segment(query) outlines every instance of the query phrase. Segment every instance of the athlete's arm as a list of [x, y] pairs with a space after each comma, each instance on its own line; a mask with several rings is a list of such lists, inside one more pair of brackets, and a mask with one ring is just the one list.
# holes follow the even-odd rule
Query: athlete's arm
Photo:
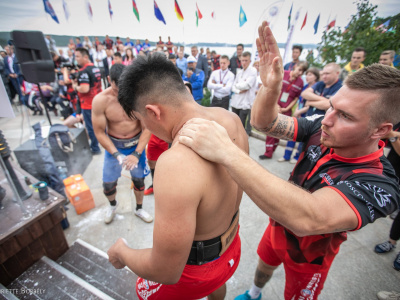
[[110, 259], [114, 266], [119, 267], [127, 266], [138, 276], [163, 284], [175, 284], [180, 278], [188, 258], [195, 233], [197, 208], [201, 199], [203, 186], [201, 178], [208, 175], [203, 173], [199, 157], [189, 149], [181, 145], [177, 145], [161, 155], [157, 163], [157, 172], [155, 173], [154, 184], [157, 188], [155, 196], [155, 220], [153, 234], [153, 248], [140, 250], [132, 249], [120, 242], [113, 246], [108, 252]]
[[276, 121], [278, 116], [278, 109], [277, 104], [281, 91], [282, 81], [284, 70], [283, 71], [282, 61], [277, 43], [271, 31], [266, 22], [264, 22], [259, 28], [259, 37], [256, 41], [260, 59], [260, 63], [259, 67], [260, 73], [260, 78], [262, 82], [262, 86], [258, 92], [252, 108], [251, 121], [252, 126], [259, 129], [263, 129], [270, 128], [273, 121]]
[[256, 205], [269, 216], [299, 236], [311, 235], [337, 232], [355, 229], [358, 224], [357, 216], [340, 194], [333, 189], [325, 188], [318, 190], [312, 194], [270, 173], [232, 143], [225, 129], [217, 123], [200, 119], [193, 119], [188, 121], [182, 130], [179, 142], [185, 144], [206, 159], [224, 165], [232, 177], [249, 196]]
[[92, 104], [92, 121], [93, 127], [96, 137], [103, 148], [111, 154], [112, 154], [118, 151], [113, 143], [106, 133], [107, 121], [105, 113], [106, 105], [106, 97], [101, 94], [99, 94], [94, 97]]

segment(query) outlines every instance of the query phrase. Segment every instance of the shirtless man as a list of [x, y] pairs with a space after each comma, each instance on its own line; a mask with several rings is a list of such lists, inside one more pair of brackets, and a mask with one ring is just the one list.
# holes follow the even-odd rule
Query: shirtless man
[[132, 179], [134, 192], [136, 199], [136, 208], [135, 215], [144, 221], [150, 223], [153, 219], [142, 207], [143, 202], [144, 184], [144, 178], [149, 172], [146, 162], [146, 157], [144, 149], [150, 138], [150, 132], [143, 127], [140, 121], [130, 119], [125, 113], [117, 99], [118, 91], [118, 80], [123, 71], [125, 66], [121, 64], [116, 64], [111, 69], [109, 79], [111, 86], [96, 96], [93, 101], [92, 114], [92, 120], [95, 133], [98, 140], [106, 151], [104, 159], [103, 174], [103, 183], [104, 193], [110, 202], [110, 206], [107, 210], [105, 218], [105, 224], [111, 223], [115, 215], [118, 204], [116, 200], [116, 188], [118, 179], [121, 175], [122, 167], [130, 171]]
[[128, 267], [139, 276], [135, 289], [140, 299], [199, 299], [207, 296], [211, 300], [224, 298], [226, 290], [225, 282], [232, 276], [238, 265], [240, 257], [240, 239], [238, 234], [237, 215], [243, 192], [222, 166], [203, 159], [188, 148], [177, 142], [178, 134], [185, 122], [195, 116], [218, 122], [228, 131], [230, 137], [239, 148], [248, 154], [248, 139], [240, 120], [236, 115], [222, 108], [208, 108], [198, 105], [186, 88], [174, 65], [161, 54], [155, 53], [148, 57], [138, 57], [136, 61], [127, 68], [120, 80], [118, 99], [125, 111], [132, 119], [139, 120], [154, 134], [172, 145], [170, 149], [164, 152], [157, 161], [157, 171], [154, 178], [155, 204], [155, 219], [153, 235], [153, 248], [140, 250], [129, 248], [121, 237], [108, 251], [110, 262], [117, 268]]

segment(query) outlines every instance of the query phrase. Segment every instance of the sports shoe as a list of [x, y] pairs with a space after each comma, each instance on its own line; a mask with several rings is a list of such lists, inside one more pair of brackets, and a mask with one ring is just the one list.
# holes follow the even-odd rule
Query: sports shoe
[[377, 293], [377, 298], [380, 300], [400, 300], [400, 293], [394, 292], [395, 291], [389, 292], [385, 291], [381, 291]]
[[400, 271], [400, 252], [399, 252], [396, 257], [393, 263], [393, 268], [398, 271]]
[[380, 244], [376, 245], [374, 251], [379, 254], [385, 253], [389, 252], [395, 248], [396, 246], [391, 243], [388, 241], [387, 241]]
[[264, 155], [260, 155], [259, 158], [260, 159], [262, 160], [267, 159], [271, 159], [272, 157], [267, 156], [263, 154]]
[[154, 193], [153, 186], [150, 186], [149, 188], [144, 191], [144, 195], [150, 195]]
[[153, 221], [153, 217], [150, 216], [146, 211], [142, 209], [139, 209], [135, 211], [135, 215], [142, 219], [144, 221], [148, 223], [151, 223]]
[[105, 219], [105, 223], [107, 224], [111, 223], [116, 213], [116, 210], [118, 206], [118, 201], [117, 204], [114, 206], [109, 205], [109, 207], [107, 209]]
[[260, 293], [259, 297], [258, 297], [254, 299], [251, 298], [249, 294], [249, 293], [248, 289], [245, 293], [238, 296], [233, 299], [236, 300], [261, 300], [262, 294]]
[[297, 160], [293, 158], [291, 159], [290, 160], [291, 165], [292, 164], [296, 164], [297, 162]]
[[287, 160], [283, 157], [280, 158], [276, 161], [281, 162], [285, 162], [289, 160]]

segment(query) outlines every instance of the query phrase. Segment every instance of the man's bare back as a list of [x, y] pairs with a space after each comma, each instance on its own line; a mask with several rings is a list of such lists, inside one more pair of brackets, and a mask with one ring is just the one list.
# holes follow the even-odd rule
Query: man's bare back
[[[181, 176], [186, 177], [189, 172], [195, 172], [198, 178], [197, 182], [193, 182], [192, 189], [198, 189], [200, 193], [197, 206], [195, 233], [193, 240], [200, 241], [207, 240], [221, 235], [228, 229], [234, 215], [238, 211], [242, 196], [243, 190], [237, 185], [223, 166], [203, 159], [189, 148], [180, 144], [177, 140], [178, 134], [174, 140], [173, 145], [164, 156], [169, 157], [173, 153], [179, 156], [182, 164], [187, 161], [185, 167], [186, 171]], [[248, 142], [248, 138], [239, 118], [234, 114], [222, 108], [202, 108], [200, 112], [196, 117], [199, 117], [217, 122], [227, 130], [231, 138], [239, 148], [248, 153], [249, 149]], [[156, 191], [159, 180], [165, 180], [170, 177], [162, 177], [155, 181], [154, 188]], [[171, 168], [170, 172], [175, 172]], [[157, 193], [155, 196], [157, 203]], [[160, 159], [163, 159], [161, 155]]]
[[139, 121], [130, 119], [126, 114], [121, 106], [118, 101], [117, 97], [117, 93], [110, 87], [100, 93], [94, 98], [93, 105], [93, 110], [96, 116], [104, 115], [103, 119], [106, 123], [107, 133], [112, 136], [116, 138], [123, 139], [128, 139], [133, 137], [140, 133], [142, 129]]

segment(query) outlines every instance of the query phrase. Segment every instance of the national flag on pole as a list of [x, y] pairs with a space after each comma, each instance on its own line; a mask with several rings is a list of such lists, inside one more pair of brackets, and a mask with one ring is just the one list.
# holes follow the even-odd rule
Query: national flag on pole
[[314, 31], [315, 29], [314, 34], [315, 35], [317, 33], [319, 24], [320, 16], [320, 14], [319, 14], [316, 20], [314, 26]]
[[154, 1], [154, 11], [156, 18], [162, 22], [166, 25], [165, 19], [164, 18], [155, 0]]
[[327, 28], [327, 32], [329, 30], [335, 26], [336, 18], [336, 16], [333, 20], [328, 23]]
[[241, 27], [247, 22], [247, 18], [245, 13], [242, 7], [243, 6], [240, 6], [239, 21], [240, 27]]
[[138, 10], [135, 0], [132, 0], [133, 7], [133, 11], [138, 21], [140, 22], [140, 19]]
[[91, 5], [89, 1], [87, 0], [86, 1], [86, 7], [88, 16], [91, 21], [94, 21], [92, 20], [93, 16], [93, 13]]
[[70, 14], [67, 3], [66, 4], [65, 0], [63, 0], [63, 7], [65, 15], [66, 20], [68, 21]]
[[385, 22], [375, 28], [377, 30], [381, 30], [379, 31], [385, 32], [387, 31], [390, 23], [390, 20], [389, 20]]
[[201, 20], [203, 16], [202, 15], [198, 7], [197, 2], [196, 3], [196, 26], [198, 26], [198, 21], [200, 18]]
[[292, 10], [293, 8], [293, 2], [289, 13], [288, 20], [288, 29], [286, 30], [289, 30], [291, 21]]
[[180, 21], [183, 21], [184, 19], [183, 15], [178, 4], [177, 0], [175, 0], [175, 10], [177, 17]]
[[113, 15], [113, 10], [112, 9], [110, 0], [108, 0], [108, 6], [110, 17], [111, 20]]
[[307, 19], [307, 15], [308, 13], [307, 11], [302, 25], [300, 30], [302, 30], [306, 24]]
[[214, 10], [211, 14], [212, 19], [214, 19], [215, 21], [216, 17]]
[[43, 0], [45, 12], [49, 14], [53, 20], [59, 24], [59, 21], [52, 6], [49, 1], [50, 0]]

